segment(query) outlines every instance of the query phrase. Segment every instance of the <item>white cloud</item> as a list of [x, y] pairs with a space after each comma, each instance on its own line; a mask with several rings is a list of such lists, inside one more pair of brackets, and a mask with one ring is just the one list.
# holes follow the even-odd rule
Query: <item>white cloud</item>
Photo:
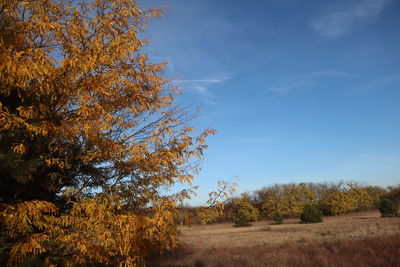
[[283, 79], [280, 86], [271, 87], [266, 90], [271, 91], [280, 94], [285, 94], [289, 92], [293, 89], [300, 88], [311, 87], [321, 83], [321, 78], [328, 77], [340, 77], [344, 78], [349, 77], [355, 77], [355, 75], [350, 73], [331, 69], [323, 69], [303, 74], [290, 76]]
[[202, 86], [198, 84], [193, 84], [193, 86], [191, 86], [191, 90], [192, 89], [199, 94], [205, 97], [209, 97], [212, 96], [212, 93], [203, 86]]
[[216, 107], [217, 106], [218, 106], [216, 102], [206, 99], [205, 102]]
[[342, 35], [351, 30], [360, 23], [380, 14], [384, 8], [392, 0], [354, 0], [352, 1], [345, 1], [343, 5], [334, 8], [330, 11], [318, 17], [311, 25], [313, 29], [323, 36], [330, 38], [333, 38]]
[[391, 83], [393, 82], [400, 81], [400, 75], [399, 73], [397, 74], [389, 75], [376, 79], [372, 80], [368, 82], [355, 87], [354, 87], [352, 91], [362, 91], [371, 89], [376, 88], [378, 88]]
[[269, 91], [271, 91], [280, 94], [285, 94], [292, 90], [292, 89], [299, 88], [309, 87], [314, 85], [315, 83], [314, 81], [310, 80], [297, 80], [299, 81], [294, 81], [289, 83], [282, 86], [273, 87], [266, 89]]
[[342, 77], [355, 77], [355, 75], [350, 73], [334, 70], [318, 70], [320, 71], [316, 71], [306, 74], [305, 75], [305, 76], [312, 77], [331, 76]]
[[178, 86], [178, 87], [182, 87], [182, 89], [191, 91], [202, 96], [203, 100], [207, 103], [211, 105], [217, 106], [217, 105], [212, 99], [214, 96], [210, 89], [210, 85], [212, 84], [221, 83], [227, 79], [229, 78], [226, 76], [224, 76], [220, 78], [208, 78], [202, 79], [180, 80], [174, 80], [169, 83], [174, 84]]

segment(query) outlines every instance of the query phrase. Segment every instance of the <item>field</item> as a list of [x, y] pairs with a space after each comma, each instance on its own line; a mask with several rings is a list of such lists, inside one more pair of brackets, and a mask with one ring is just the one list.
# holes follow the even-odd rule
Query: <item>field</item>
[[299, 224], [297, 219], [286, 220], [284, 225], [272, 225], [269, 221], [256, 222], [250, 227], [235, 228], [230, 224], [196, 225], [181, 228], [181, 246], [176, 250], [163, 258], [161, 266], [400, 266], [400, 218], [381, 218], [379, 212], [361, 212], [325, 218], [323, 223], [315, 224]]

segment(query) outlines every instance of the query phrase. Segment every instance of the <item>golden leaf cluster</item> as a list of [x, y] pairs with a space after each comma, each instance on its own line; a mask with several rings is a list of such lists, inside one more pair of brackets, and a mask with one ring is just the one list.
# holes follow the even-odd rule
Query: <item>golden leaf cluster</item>
[[270, 216], [275, 212], [278, 212], [284, 216], [292, 216], [299, 217], [305, 204], [312, 204], [316, 206], [326, 214], [335, 215], [363, 209], [374, 208], [375, 197], [368, 192], [366, 187], [353, 183], [349, 183], [345, 184], [341, 183], [329, 185], [325, 184], [304, 184], [306, 183], [294, 184], [277, 185], [263, 189], [259, 194], [262, 199], [262, 209], [265, 215]]
[[15, 205], [7, 205], [0, 215], [8, 238], [16, 241], [11, 249], [8, 265], [13, 266], [24, 259], [31, 255], [38, 255], [46, 253], [46, 261], [50, 264], [58, 263], [69, 266], [99, 263], [115, 266], [131, 266], [142, 265], [151, 253], [159, 253], [165, 250], [173, 248], [177, 243], [177, 228], [173, 221], [174, 207], [174, 202], [166, 201], [153, 206], [150, 211], [153, 216], [138, 215], [122, 212], [120, 201], [115, 196], [103, 195], [85, 199], [68, 203], [73, 206], [68, 213], [62, 214], [53, 204], [43, 201], [29, 201]]
[[310, 204], [315, 198], [315, 193], [310, 190], [306, 184], [287, 184], [289, 185], [277, 186], [270, 188], [268, 193], [266, 193], [266, 197], [262, 206], [263, 210], [266, 215], [270, 216], [276, 211], [280, 213], [284, 216], [296, 216], [296, 217], [300, 215], [305, 204]]
[[164, 10], [158, 9], [142, 10], [139, 3], [131, 0], [102, 0], [68, 1], [46, 0], [0, 0], [0, 139], [2, 143], [0, 157], [7, 158], [0, 166], [5, 175], [0, 183], [1, 234], [10, 246], [8, 264], [15, 265], [31, 255], [42, 255], [50, 265], [64, 258], [64, 264], [77, 265], [100, 263], [113, 266], [131, 266], [143, 264], [149, 254], [176, 246], [176, 226], [173, 221], [176, 198], [188, 197], [185, 193], [166, 198], [160, 191], [177, 182], [190, 184], [206, 147], [205, 138], [216, 131], [210, 129], [198, 133], [188, 124], [193, 116], [188, 110], [174, 105], [173, 93], [177, 91], [162, 75], [166, 63], [153, 63], [143, 49], [146, 41], [139, 38], [149, 19], [161, 16]]

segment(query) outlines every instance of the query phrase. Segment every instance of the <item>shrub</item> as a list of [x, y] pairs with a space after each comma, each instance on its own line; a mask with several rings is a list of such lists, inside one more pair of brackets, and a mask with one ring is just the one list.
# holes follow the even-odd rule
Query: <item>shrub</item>
[[277, 211], [272, 214], [272, 218], [273, 224], [283, 224], [284, 220], [283, 216], [282, 215], [279, 211]]
[[277, 185], [268, 188], [264, 188], [262, 192], [259, 193], [263, 203], [262, 206], [263, 213], [265, 213], [268, 217], [272, 217], [273, 213], [277, 211], [283, 215], [281, 216], [294, 216], [298, 217], [301, 213], [303, 207], [306, 203], [310, 203], [316, 197], [315, 193], [311, 191], [308, 185], [304, 183], [294, 184]]
[[382, 217], [394, 217], [398, 214], [396, 205], [389, 199], [382, 199], [379, 205], [379, 210], [381, 214]]
[[231, 211], [230, 218], [234, 223], [235, 227], [246, 226], [251, 226], [251, 222], [257, 220], [257, 219], [259, 215], [259, 211], [251, 204], [246, 196], [242, 196], [241, 198], [236, 199], [234, 203]]
[[314, 206], [309, 204], [306, 204], [303, 208], [303, 210], [300, 216], [301, 223], [318, 223], [323, 221], [323, 215], [321, 211]]

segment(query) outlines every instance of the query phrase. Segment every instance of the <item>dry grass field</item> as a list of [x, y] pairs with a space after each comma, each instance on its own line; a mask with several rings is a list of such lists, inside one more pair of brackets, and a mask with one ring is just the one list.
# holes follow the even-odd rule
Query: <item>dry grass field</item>
[[251, 227], [236, 228], [229, 224], [199, 225], [181, 228], [181, 247], [168, 255], [162, 260], [161, 266], [400, 266], [400, 218], [381, 218], [379, 212], [361, 212], [332, 217], [325, 217], [323, 223], [315, 224], [300, 224], [294, 219], [285, 221], [284, 225], [274, 225], [266, 221], [254, 223]]

